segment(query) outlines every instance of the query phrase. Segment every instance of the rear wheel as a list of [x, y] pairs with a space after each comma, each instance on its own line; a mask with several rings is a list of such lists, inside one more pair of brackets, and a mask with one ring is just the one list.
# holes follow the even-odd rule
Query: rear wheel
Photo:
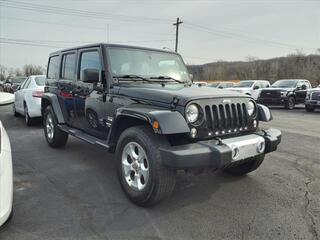
[[226, 172], [233, 175], [244, 175], [255, 170], [260, 166], [264, 159], [265, 155], [264, 154], [252, 158], [246, 159], [242, 161], [233, 163], [232, 165], [224, 169], [224, 172]]
[[12, 107], [13, 115], [16, 117], [20, 116], [19, 115], [17, 111], [16, 110], [15, 103], [13, 103]]
[[67, 142], [68, 138], [68, 134], [60, 129], [58, 126], [53, 110], [51, 106], [47, 106], [47, 108], [45, 109], [43, 114], [44, 132], [48, 145], [54, 148], [60, 148], [65, 146]]
[[144, 126], [140, 126], [136, 127], [132, 127], [124, 131], [121, 135], [118, 142], [116, 153], [118, 164], [118, 174], [121, 185], [127, 197], [136, 204], [144, 207], [156, 204], [157, 203], [171, 194], [175, 185], [175, 171], [167, 168], [162, 165], [159, 148], [168, 146], [167, 140], [161, 136], [156, 136], [151, 129]]
[[290, 110], [294, 109], [295, 105], [295, 98], [293, 96], [289, 96], [289, 97], [286, 103], [285, 104], [285, 108]]
[[24, 104], [24, 111], [25, 121], [27, 126], [32, 126], [34, 123], [34, 119], [29, 116], [28, 108], [26, 104]]
[[315, 110], [312, 106], [306, 105], [305, 108], [307, 112], [313, 112]]

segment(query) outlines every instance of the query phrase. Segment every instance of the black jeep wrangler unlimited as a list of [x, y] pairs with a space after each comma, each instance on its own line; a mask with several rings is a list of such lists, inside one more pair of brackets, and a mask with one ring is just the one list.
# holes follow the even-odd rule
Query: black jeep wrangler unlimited
[[308, 80], [300, 79], [283, 79], [277, 81], [271, 85], [271, 87], [266, 89], [262, 89], [258, 98], [258, 103], [266, 105], [282, 105], [286, 108], [291, 110], [295, 108], [295, 104], [304, 103], [308, 90], [311, 89], [311, 85]]
[[156, 203], [171, 193], [175, 185], [175, 176], [176, 170], [222, 169], [231, 174], [243, 175], [257, 169], [264, 159], [265, 154], [276, 150], [281, 138], [281, 132], [275, 129], [259, 130], [259, 121], [270, 121], [272, 117], [267, 107], [257, 104], [250, 96], [235, 92], [204, 87], [193, 87], [188, 71], [180, 55], [172, 52], [136, 47], [107, 44], [96, 44], [59, 51], [51, 54], [48, 62], [47, 83], [42, 100], [42, 109], [44, 125], [44, 133], [49, 146], [57, 148], [65, 145], [70, 134], [89, 143], [101, 146], [116, 154], [119, 179], [122, 187], [129, 199], [141, 206], [148, 206]]

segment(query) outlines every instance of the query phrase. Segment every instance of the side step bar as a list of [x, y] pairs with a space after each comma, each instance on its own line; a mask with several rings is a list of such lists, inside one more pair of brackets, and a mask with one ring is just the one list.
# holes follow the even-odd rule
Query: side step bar
[[79, 139], [89, 143], [91, 144], [95, 144], [103, 147], [109, 149], [110, 147], [106, 142], [98, 138], [92, 136], [80, 130], [70, 127], [66, 125], [58, 125], [59, 128], [63, 131]]

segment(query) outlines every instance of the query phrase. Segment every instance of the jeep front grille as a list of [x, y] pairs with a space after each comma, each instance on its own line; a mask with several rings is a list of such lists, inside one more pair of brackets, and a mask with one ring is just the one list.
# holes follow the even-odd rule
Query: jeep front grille
[[209, 129], [215, 134], [222, 134], [235, 132], [241, 130], [246, 130], [248, 123], [248, 118], [247, 111], [245, 103], [233, 103], [229, 104], [206, 105], [204, 111], [205, 109], [205, 117], [208, 130]]

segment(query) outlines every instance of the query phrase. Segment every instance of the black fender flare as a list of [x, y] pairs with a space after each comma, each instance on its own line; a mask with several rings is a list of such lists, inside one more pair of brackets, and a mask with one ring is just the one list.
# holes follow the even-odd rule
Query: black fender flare
[[[123, 118], [131, 119], [145, 122], [146, 124], [151, 126], [156, 134], [172, 134], [187, 133], [191, 131], [185, 119], [180, 112], [176, 111], [165, 110], [142, 108], [119, 108], [116, 113], [114, 120], [113, 120], [109, 134], [109, 141], [108, 141], [111, 145], [115, 143], [117, 136], [119, 136], [119, 126]], [[153, 128], [153, 124], [156, 120], [160, 124], [158, 129]], [[127, 124], [129, 127], [134, 125]]]
[[64, 124], [65, 122], [64, 116], [61, 109], [58, 98], [55, 94], [49, 93], [44, 93], [43, 97], [42, 95], [41, 106], [41, 112], [43, 112], [45, 108], [48, 104], [47, 103], [49, 102], [53, 109], [58, 122]]

